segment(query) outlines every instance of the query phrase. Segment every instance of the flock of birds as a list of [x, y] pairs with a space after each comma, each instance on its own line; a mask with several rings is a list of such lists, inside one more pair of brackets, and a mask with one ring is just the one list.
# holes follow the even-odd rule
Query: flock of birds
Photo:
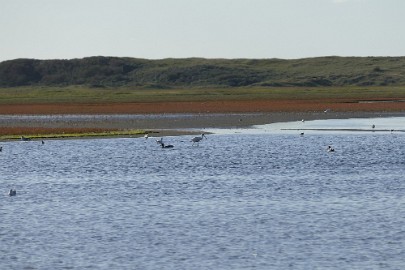
[[[335, 152], [335, 149], [333, 147], [329, 145], [326, 150], [328, 152]], [[376, 126], [373, 124], [371, 127], [374, 132]], [[304, 132], [301, 132], [300, 135], [303, 136], [304, 136]], [[300, 121], [304, 123], [306, 121], [303, 119]], [[389, 130], [392, 132], [395, 130], [393, 129]], [[325, 112], [327, 112], [326, 110]]]
[[[206, 134], [201, 134], [201, 136], [197, 136], [191, 139], [192, 145], [194, 146], [197, 142], [197, 146], [201, 140], [202, 141], [205, 137], [205, 139], [208, 138], [204, 135]], [[166, 144], [163, 142], [163, 138], [161, 138], [156, 140], [157, 144], [159, 144], [161, 147], [165, 149], [172, 148], [175, 146], [170, 144]], [[16, 196], [17, 193], [15, 189], [10, 189], [7, 195], [10, 196]], [[23, 136], [21, 137], [21, 141], [29, 141], [30, 139]], [[145, 134], [144, 138], [147, 139], [149, 138], [148, 134]], [[0, 146], [0, 152], [2, 152], [3, 148], [4, 147]], [[41, 144], [44, 144], [44, 141], [41, 141]]]
[[[163, 141], [163, 137], [161, 138], [156, 140], [156, 143], [160, 145], [162, 147], [160, 148], [167, 149], [174, 148], [174, 145], [170, 144], [165, 144]], [[200, 141], [207, 138], [204, 133], [200, 135], [202, 136], [197, 136], [191, 139], [191, 140], [193, 147], [196, 143], [198, 145]], [[8, 195], [11, 196], [15, 196], [16, 194], [16, 190], [12, 189], [10, 189]], [[331, 146], [329, 145], [326, 150], [328, 151], [326, 152], [335, 152], [335, 149]], [[21, 139], [22, 141], [26, 141], [30, 139], [22, 136]], [[144, 138], [147, 139], [149, 138], [148, 134], [145, 134]], [[2, 146], [0, 146], [0, 153], [3, 149]], [[372, 129], [374, 129], [376, 125], [372, 125]], [[305, 134], [302, 132], [299, 134], [302, 136]], [[302, 118], [302, 122], [305, 122], [304, 118], [303, 120]], [[44, 144], [44, 140], [40, 143]]]

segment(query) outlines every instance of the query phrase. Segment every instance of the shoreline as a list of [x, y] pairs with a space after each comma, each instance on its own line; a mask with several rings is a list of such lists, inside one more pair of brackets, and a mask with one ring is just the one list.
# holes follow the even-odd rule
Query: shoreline
[[[152, 137], [198, 134], [203, 133], [205, 129], [216, 128], [247, 128], [256, 125], [261, 125], [282, 122], [320, 120], [331, 119], [367, 118], [398, 117], [405, 116], [405, 112], [330, 112], [284, 112], [248, 113], [197, 113], [133, 114], [108, 114], [92, 115], [88, 114], [82, 115], [58, 114], [38, 115], [0, 115], [0, 124], [1, 136], [13, 132], [26, 136], [51, 133], [62, 134], [67, 130], [71, 132], [84, 133], [88, 133], [94, 130], [118, 131], [131, 130], [141, 130], [145, 132], [134, 135], [130, 135], [130, 137], [140, 137], [147, 133]], [[121, 136], [119, 135], [114, 135], [110, 137]], [[98, 137], [96, 133], [93, 137]], [[79, 139], [84, 137], [77, 136]], [[128, 137], [124, 135], [121, 137]]]

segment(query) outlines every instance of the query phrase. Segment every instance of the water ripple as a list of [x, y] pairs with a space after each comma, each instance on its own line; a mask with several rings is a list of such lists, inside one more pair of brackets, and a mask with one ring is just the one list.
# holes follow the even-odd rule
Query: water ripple
[[[0, 177], [4, 195], [0, 197], [0, 268], [16, 269], [135, 269], [204, 269], [396, 269], [404, 269], [405, 209], [404, 161], [405, 145], [404, 136], [379, 136], [356, 134], [311, 135], [302, 137], [289, 134], [226, 134], [211, 135], [198, 146], [192, 146], [187, 137], [169, 137], [164, 139], [176, 146], [173, 150], [160, 148], [153, 140], [135, 139], [57, 140], [42, 145], [37, 142], [4, 142], [0, 158], [2, 169]], [[17, 189], [17, 197], [4, 196], [10, 187]], [[326, 152], [327, 145], [334, 145], [335, 153]]]

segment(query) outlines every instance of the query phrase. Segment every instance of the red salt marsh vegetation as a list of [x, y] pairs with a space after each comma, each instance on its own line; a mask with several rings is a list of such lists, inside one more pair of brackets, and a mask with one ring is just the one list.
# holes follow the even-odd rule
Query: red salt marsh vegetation
[[[201, 127], [209, 125], [218, 127], [225, 126], [245, 126], [269, 122], [298, 120], [302, 114], [314, 118], [333, 118], [350, 113], [350, 118], [354, 115], [363, 116], [367, 114], [386, 113], [405, 113], [405, 88], [372, 87], [368, 88], [284, 88], [278, 89], [264, 88], [200, 89], [156, 89], [152, 90], [118, 89], [60, 88], [52, 88], [38, 89], [30, 87], [16, 89], [8, 88], [0, 92], [0, 115], [31, 115], [76, 114], [103, 115], [128, 114], [194, 114], [198, 115], [221, 114], [221, 117], [213, 115], [203, 122], [201, 117], [190, 118], [188, 122], [179, 123], [156, 119], [153, 123], [147, 119], [129, 123], [124, 121], [117, 123], [83, 123], [77, 124], [69, 122], [64, 125], [60, 123], [54, 126], [44, 125], [39, 121], [29, 124], [21, 125], [12, 121], [0, 121], [1, 134], [21, 134], [84, 133], [120, 130]], [[266, 118], [251, 116], [244, 121], [233, 124], [235, 118], [234, 114], [254, 114], [256, 113], [267, 114]], [[326, 111], [334, 114], [321, 114]]]

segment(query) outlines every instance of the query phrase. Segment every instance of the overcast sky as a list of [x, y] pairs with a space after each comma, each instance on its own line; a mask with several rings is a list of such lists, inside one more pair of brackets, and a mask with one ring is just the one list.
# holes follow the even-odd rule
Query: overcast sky
[[405, 0], [399, 0], [0, 0], [0, 61], [18, 58], [57, 59], [67, 59], [94, 56], [121, 56], [152, 59], [197, 57], [212, 58], [299, 58], [336, 55], [341, 56], [405, 56]]

